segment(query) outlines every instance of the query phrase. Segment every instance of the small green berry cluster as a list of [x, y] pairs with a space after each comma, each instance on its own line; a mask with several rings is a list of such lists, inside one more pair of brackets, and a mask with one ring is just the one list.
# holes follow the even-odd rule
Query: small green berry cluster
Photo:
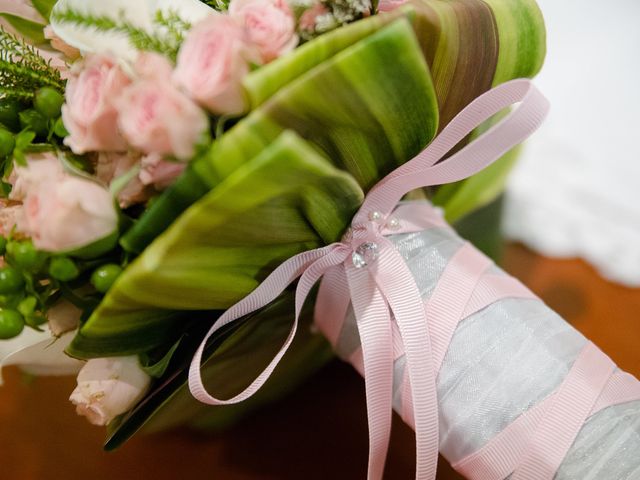
[[[3, 265], [0, 269], [0, 339], [8, 339], [19, 335], [26, 326], [37, 329], [46, 321], [48, 308], [61, 298], [67, 299], [87, 313], [93, 309], [115, 281], [122, 271], [122, 266], [107, 259], [93, 260], [81, 260], [62, 255], [53, 255], [36, 249], [31, 240], [13, 238], [10, 234], [9, 238], [0, 236], [0, 255], [3, 255]], [[79, 289], [83, 290], [82, 297], [75, 292]], [[87, 281], [92, 285], [93, 289], [87, 287]]]
[[[56, 145], [68, 134], [62, 121], [61, 114], [61, 108], [64, 102], [64, 96], [57, 90], [50, 87], [43, 87], [35, 92], [32, 102], [26, 103], [10, 98], [0, 98], [0, 163], [2, 167], [3, 178], [7, 178], [10, 173], [13, 164], [12, 160], [24, 165], [26, 161], [25, 153], [51, 150]], [[6, 196], [11, 187], [4, 181], [2, 187], [2, 193]]]

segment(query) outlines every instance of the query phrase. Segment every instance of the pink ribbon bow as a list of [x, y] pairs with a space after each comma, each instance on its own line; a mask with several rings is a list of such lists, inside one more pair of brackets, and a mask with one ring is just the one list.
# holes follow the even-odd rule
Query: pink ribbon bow
[[[330, 315], [344, 311], [352, 302], [362, 346], [370, 438], [368, 479], [382, 478], [391, 429], [394, 349], [394, 321], [405, 353], [411, 393], [412, 417], [416, 434], [417, 458], [416, 479], [435, 479], [439, 441], [436, 377], [442, 361], [441, 354], [434, 356], [430, 327], [419, 290], [406, 263], [386, 236], [392, 234], [419, 231], [439, 221], [424, 204], [406, 204], [395, 207], [404, 195], [414, 189], [459, 181], [483, 169], [534, 132], [542, 122], [548, 110], [548, 102], [529, 80], [519, 79], [502, 84], [479, 97], [458, 114], [444, 130], [417, 156], [385, 177], [369, 192], [342, 241], [294, 256], [279, 266], [250, 294], [226, 311], [211, 328], [194, 356], [189, 372], [189, 387], [194, 397], [205, 404], [228, 405], [246, 400], [262, 387], [293, 341], [303, 303], [314, 284], [324, 276], [318, 298], [319, 303], [333, 290], [338, 304], [333, 308], [316, 308], [316, 322], [338, 321]], [[204, 348], [209, 337], [221, 328], [241, 317], [262, 308], [275, 299], [299, 277], [295, 300], [295, 315], [291, 332], [280, 350], [266, 368], [243, 392], [225, 401], [212, 397], [203, 386], [200, 369]], [[505, 108], [519, 102], [519, 106], [485, 133], [445, 160], [441, 159], [480, 124]]]

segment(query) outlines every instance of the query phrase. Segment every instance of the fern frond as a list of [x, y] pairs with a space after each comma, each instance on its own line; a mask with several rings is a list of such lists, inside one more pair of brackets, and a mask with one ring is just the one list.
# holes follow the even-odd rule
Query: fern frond
[[53, 10], [52, 19], [61, 23], [67, 23], [89, 29], [105, 32], [119, 33], [127, 36], [132, 46], [139, 50], [156, 52], [164, 55], [175, 61], [180, 46], [184, 38], [185, 32], [190, 28], [190, 24], [182, 19], [174, 12], [165, 13], [158, 11], [153, 23], [159, 28], [151, 32], [136, 26], [125, 20], [123, 12], [119, 14], [119, 18], [83, 13], [69, 8], [65, 10]]
[[49, 61], [40, 56], [35, 48], [20, 38], [8, 32], [0, 26], [0, 96], [16, 98], [23, 100], [32, 99], [37, 89], [46, 86], [54, 88], [61, 92], [64, 92], [64, 82], [61, 78], [59, 72], [51, 66]]

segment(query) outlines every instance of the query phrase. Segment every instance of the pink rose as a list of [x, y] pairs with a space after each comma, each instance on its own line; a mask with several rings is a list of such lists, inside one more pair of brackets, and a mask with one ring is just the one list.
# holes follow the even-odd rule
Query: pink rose
[[169, 81], [173, 71], [173, 66], [167, 58], [157, 53], [147, 52], [142, 52], [138, 54], [134, 67], [135, 72], [139, 77], [147, 79], [156, 79], [161, 78]]
[[173, 80], [194, 99], [211, 111], [218, 114], [238, 114], [246, 111], [246, 99], [241, 83], [242, 79], [250, 71], [246, 57], [247, 49], [245, 42], [246, 38], [243, 28], [227, 15], [211, 15], [197, 24], [188, 34], [179, 52]]
[[260, 55], [262, 62], [266, 63], [294, 49], [298, 42], [298, 38], [295, 32], [295, 18], [286, 0], [232, 0], [229, 6], [229, 15], [238, 20], [245, 27], [250, 43], [256, 47]]
[[21, 167], [14, 163], [14, 168], [9, 178], [12, 188], [9, 199], [14, 201], [23, 202], [26, 198], [28, 194], [47, 182], [54, 183], [64, 175], [64, 171], [61, 162], [51, 153], [31, 154], [28, 159], [27, 167]]
[[159, 190], [163, 190], [169, 187], [179, 175], [183, 172], [186, 167], [186, 163], [165, 160], [160, 156], [156, 154], [152, 154], [143, 158], [141, 162], [141, 170], [139, 174], [139, 181], [145, 185], [152, 185]]
[[[128, 152], [121, 153], [109, 152], [99, 152], [96, 168], [96, 177], [107, 185], [111, 185], [113, 181], [128, 173], [140, 164], [141, 155]], [[149, 199], [152, 192], [140, 180], [136, 174], [118, 194], [117, 197], [120, 207], [125, 208], [131, 205], [144, 202]]]
[[120, 129], [131, 145], [146, 153], [157, 153], [163, 155], [171, 155], [184, 160], [192, 158], [196, 146], [208, 128], [208, 118], [201, 108], [164, 78], [160, 77], [156, 79], [140, 79], [126, 89], [118, 100]]
[[50, 154], [39, 160], [29, 159], [27, 167], [17, 167], [16, 196], [22, 198], [23, 209], [17, 223], [18, 230], [32, 238], [34, 244], [38, 249], [55, 252], [62, 252], [86, 246], [115, 232], [118, 224], [118, 217], [111, 194], [105, 188], [90, 180], [68, 174], [63, 171], [60, 161], [54, 156]]
[[66, 103], [62, 108], [62, 116], [65, 126], [70, 134], [64, 141], [75, 153], [80, 154], [89, 151], [117, 151], [126, 150], [126, 142], [119, 132], [117, 125], [117, 113], [115, 103], [122, 90], [131, 82], [114, 60], [104, 56], [91, 56], [81, 65], [79, 73], [72, 76], [67, 83], [66, 94]]

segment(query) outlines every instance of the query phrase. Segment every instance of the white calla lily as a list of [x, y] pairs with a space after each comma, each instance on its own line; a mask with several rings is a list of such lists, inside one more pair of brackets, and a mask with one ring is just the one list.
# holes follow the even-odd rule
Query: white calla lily
[[54, 7], [51, 19], [51, 25], [56, 35], [69, 45], [78, 49], [85, 55], [89, 53], [99, 53], [110, 54], [121, 60], [128, 61], [134, 61], [138, 52], [130, 42], [126, 34], [117, 32], [104, 32], [93, 28], [60, 21], [56, 16], [56, 12], [74, 11], [86, 16], [107, 17], [117, 21], [123, 21], [151, 33], [154, 27], [153, 21], [158, 11], [175, 13], [181, 18], [193, 24], [211, 14], [216, 14], [214, 10], [198, 0], [59, 0]]
[[72, 375], [77, 373], [85, 363], [65, 355], [64, 351], [74, 336], [76, 332], [69, 332], [58, 338], [53, 337], [51, 332], [47, 327], [41, 332], [26, 327], [23, 332], [16, 338], [0, 342], [0, 385], [2, 385], [2, 368], [12, 365], [18, 365], [22, 370], [35, 375]]

